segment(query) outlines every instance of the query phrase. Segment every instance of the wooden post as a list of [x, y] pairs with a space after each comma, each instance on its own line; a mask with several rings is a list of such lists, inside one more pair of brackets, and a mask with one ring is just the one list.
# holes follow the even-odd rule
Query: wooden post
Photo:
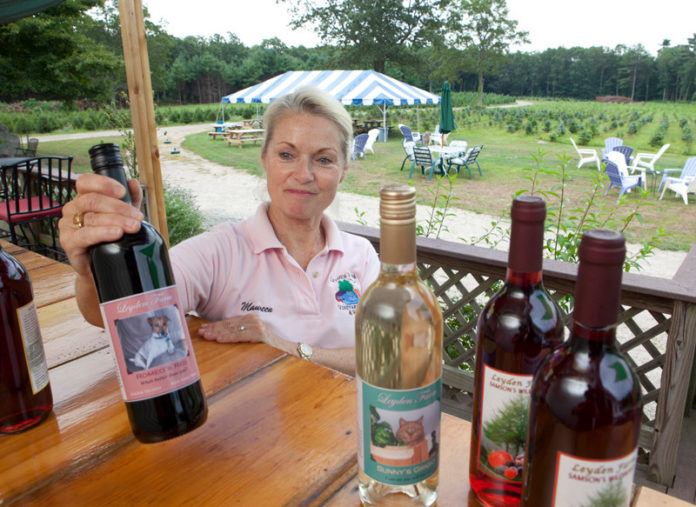
[[142, 5], [142, 0], [118, 0], [126, 72], [140, 180], [148, 189], [150, 216], [150, 221], [159, 231], [168, 243], [168, 234], [159, 154], [148, 56]]
[[[662, 374], [654, 430], [654, 438], [649, 460], [649, 479], [664, 485], [671, 486], [675, 473], [677, 453], [685, 407], [693, 401], [688, 399], [696, 349], [696, 304], [675, 300]], [[696, 284], [696, 244], [694, 244], [672, 279], [692, 292]]]

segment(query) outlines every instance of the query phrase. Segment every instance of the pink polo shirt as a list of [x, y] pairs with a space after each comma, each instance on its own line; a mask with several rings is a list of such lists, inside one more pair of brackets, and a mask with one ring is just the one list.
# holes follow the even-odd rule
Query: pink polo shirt
[[256, 313], [272, 332], [287, 340], [327, 348], [355, 347], [354, 316], [358, 300], [369, 285], [377, 278], [380, 266], [375, 250], [367, 240], [341, 231], [327, 215], [323, 216], [322, 223], [326, 236], [326, 246], [310, 262], [305, 272], [287, 252], [276, 236], [267, 214], [267, 204], [261, 204], [253, 217], [242, 222], [221, 224], [203, 234], [180, 243], [171, 249], [170, 256], [184, 312], [195, 310], [201, 317], [214, 321], [251, 313]]

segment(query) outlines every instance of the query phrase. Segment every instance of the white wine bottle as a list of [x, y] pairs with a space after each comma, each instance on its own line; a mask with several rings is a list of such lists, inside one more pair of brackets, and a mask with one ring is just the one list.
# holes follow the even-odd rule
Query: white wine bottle
[[435, 296], [417, 274], [415, 235], [415, 188], [407, 186], [384, 187], [380, 193], [381, 236], [380, 241], [381, 272], [378, 278], [367, 290], [360, 301], [356, 314], [356, 354], [358, 434], [359, 491], [362, 504], [378, 504], [393, 499], [407, 505], [432, 505], [437, 500], [440, 433], [443, 316]]

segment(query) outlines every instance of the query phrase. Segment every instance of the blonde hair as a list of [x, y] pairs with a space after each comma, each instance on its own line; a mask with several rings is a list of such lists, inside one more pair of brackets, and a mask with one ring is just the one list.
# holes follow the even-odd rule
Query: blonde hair
[[348, 164], [348, 159], [352, 138], [352, 120], [349, 114], [340, 102], [328, 93], [312, 86], [304, 86], [291, 93], [281, 97], [272, 102], [266, 110], [263, 120], [265, 132], [262, 150], [262, 154], [266, 154], [267, 146], [272, 138], [277, 121], [286, 114], [297, 114], [305, 112], [322, 117], [334, 123], [338, 129], [342, 143], [341, 148], [344, 163]]

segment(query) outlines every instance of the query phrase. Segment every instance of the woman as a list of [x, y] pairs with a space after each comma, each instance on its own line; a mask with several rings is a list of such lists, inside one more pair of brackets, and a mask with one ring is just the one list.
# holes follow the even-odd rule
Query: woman
[[[360, 294], [378, 277], [379, 263], [375, 251], [366, 240], [339, 231], [335, 224], [324, 212], [333, 200], [347, 170], [352, 128], [350, 116], [334, 98], [316, 89], [304, 88], [271, 103], [264, 116], [266, 131], [261, 157], [271, 202], [260, 205], [255, 216], [243, 222], [221, 224], [210, 231], [173, 247], [170, 252], [175, 278], [185, 312], [194, 311], [211, 322], [202, 326], [198, 334], [203, 338], [223, 342], [263, 342], [285, 351], [351, 374], [354, 370], [354, 314]], [[77, 180], [77, 196], [66, 204], [59, 224], [61, 243], [77, 275], [76, 295], [81, 312], [90, 323], [103, 326], [98, 301], [89, 266], [89, 248], [97, 243], [116, 240], [125, 232], [132, 233], [138, 230], [143, 216], [137, 209], [120, 201], [125, 189], [115, 181], [95, 174], [84, 174]], [[142, 199], [138, 183], [130, 180], [129, 189], [136, 204]]]

